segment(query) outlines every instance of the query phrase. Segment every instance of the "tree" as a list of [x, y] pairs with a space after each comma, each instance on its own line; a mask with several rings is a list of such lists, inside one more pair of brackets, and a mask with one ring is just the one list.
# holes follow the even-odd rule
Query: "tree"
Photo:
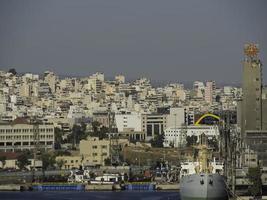
[[249, 191], [253, 197], [261, 195], [262, 184], [261, 179], [261, 170], [259, 166], [257, 167], [253, 167], [249, 168], [248, 173], [248, 177], [251, 184], [251, 186], [249, 187]]
[[56, 161], [55, 160], [55, 156], [49, 153], [44, 152], [44, 153], [41, 154], [42, 166], [43, 175], [45, 175], [45, 171], [50, 167], [53, 167]]
[[63, 132], [60, 128], [56, 127], [55, 130], [55, 149], [61, 149], [61, 145], [63, 141], [62, 139], [63, 133]]
[[162, 148], [163, 146], [164, 138], [165, 140], [164, 134], [159, 134], [157, 135], [156, 135], [154, 139], [150, 140], [151, 146], [154, 147]]
[[62, 169], [62, 167], [64, 164], [64, 160], [62, 159], [58, 160], [57, 159], [56, 163], [59, 169]]
[[59, 150], [54, 152], [55, 157], [60, 156], [71, 156], [71, 153], [69, 151], [65, 150]]
[[2, 167], [3, 169], [6, 163], [6, 156], [1, 156], [0, 158], [0, 162], [2, 163]]
[[104, 160], [105, 166], [110, 166], [111, 164], [111, 159], [109, 158], [107, 158]]
[[11, 70], [10, 68], [8, 72], [13, 74], [14, 75], [18, 74], [17, 73], [15, 68], [11, 68]]
[[103, 126], [100, 125], [102, 124], [97, 121], [93, 121], [92, 124], [93, 132], [90, 133], [90, 136], [97, 137], [99, 137], [99, 139], [103, 139], [108, 137], [106, 133], [110, 132], [109, 131], [109, 129], [107, 127]]
[[30, 164], [29, 159], [30, 156], [28, 152], [23, 152], [18, 156], [17, 161], [17, 166], [18, 166], [20, 170], [25, 169], [26, 166]]
[[220, 95], [216, 95], [215, 100], [215, 101], [219, 103], [221, 99], [221, 96]]
[[187, 143], [187, 147], [189, 147], [195, 145], [197, 142], [197, 138], [198, 140], [197, 136], [193, 135], [191, 136], [187, 136], [186, 139]]
[[100, 125], [102, 125], [97, 121], [93, 121], [92, 123], [93, 133], [97, 133], [100, 129]]
[[89, 134], [86, 131], [86, 125], [85, 123], [81, 123], [79, 126], [79, 124], [75, 124], [72, 129], [72, 133], [68, 138], [69, 141], [73, 143], [73, 147], [74, 147], [81, 141], [79, 140], [86, 139]]
[[217, 139], [214, 137], [211, 138], [213, 139], [208, 139], [208, 146], [211, 147], [216, 151], [220, 150], [219, 149], [219, 147]]

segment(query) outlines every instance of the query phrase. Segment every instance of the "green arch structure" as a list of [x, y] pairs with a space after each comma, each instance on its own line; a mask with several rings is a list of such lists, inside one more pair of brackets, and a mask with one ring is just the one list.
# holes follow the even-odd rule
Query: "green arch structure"
[[209, 113], [202, 115], [197, 121], [196, 123], [195, 121], [195, 125], [200, 125], [200, 123], [202, 120], [203, 119], [207, 117], [212, 117], [218, 120], [220, 120], [220, 117], [216, 115]]

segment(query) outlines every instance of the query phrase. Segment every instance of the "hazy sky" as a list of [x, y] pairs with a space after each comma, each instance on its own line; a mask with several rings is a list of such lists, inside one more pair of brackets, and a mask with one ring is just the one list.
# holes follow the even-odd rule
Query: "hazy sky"
[[154, 80], [178, 81], [206, 80], [211, 79], [221, 82], [228, 83], [241, 82], [243, 51], [243, 45], [247, 42], [256, 42], [260, 44], [260, 56], [263, 62], [263, 72], [266, 83], [267, 75], [267, 0], [261, 0], [0, 0], [0, 69], [6, 70], [12, 67], [16, 68], [18, 72], [36, 72], [40, 73], [46, 70], [52, 70], [61, 75], [72, 75], [87, 76], [97, 71], [104, 72], [107, 78], [119, 73], [125, 74], [129, 78], [134, 78], [142, 76], [146, 76]]

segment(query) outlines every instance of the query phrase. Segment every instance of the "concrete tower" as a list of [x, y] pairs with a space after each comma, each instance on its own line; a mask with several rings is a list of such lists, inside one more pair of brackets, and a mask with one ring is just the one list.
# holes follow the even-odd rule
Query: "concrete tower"
[[258, 45], [252, 44], [246, 44], [244, 50], [245, 58], [243, 64], [243, 73], [242, 88], [243, 92], [242, 109], [242, 117], [241, 121], [242, 133], [243, 135], [246, 130], [262, 130], [262, 65], [260, 59], [258, 58], [258, 54], [259, 50]]

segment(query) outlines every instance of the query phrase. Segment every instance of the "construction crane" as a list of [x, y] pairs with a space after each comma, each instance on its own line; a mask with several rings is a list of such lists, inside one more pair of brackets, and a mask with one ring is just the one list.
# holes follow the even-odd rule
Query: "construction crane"
[[118, 164], [120, 162], [119, 153], [120, 152], [118, 140], [118, 133], [115, 133], [114, 132], [115, 126], [116, 128], [115, 117], [115, 113], [114, 113], [109, 110], [108, 114], [109, 120], [109, 133], [114, 133], [114, 135], [108, 139], [110, 139], [110, 158], [111, 164]]
[[33, 125], [33, 141], [34, 145], [33, 152], [33, 160], [32, 175], [32, 179], [34, 182], [35, 178], [36, 165], [37, 155], [40, 148], [40, 133], [39, 126], [40, 122], [35, 115], [31, 120], [31, 124]]

